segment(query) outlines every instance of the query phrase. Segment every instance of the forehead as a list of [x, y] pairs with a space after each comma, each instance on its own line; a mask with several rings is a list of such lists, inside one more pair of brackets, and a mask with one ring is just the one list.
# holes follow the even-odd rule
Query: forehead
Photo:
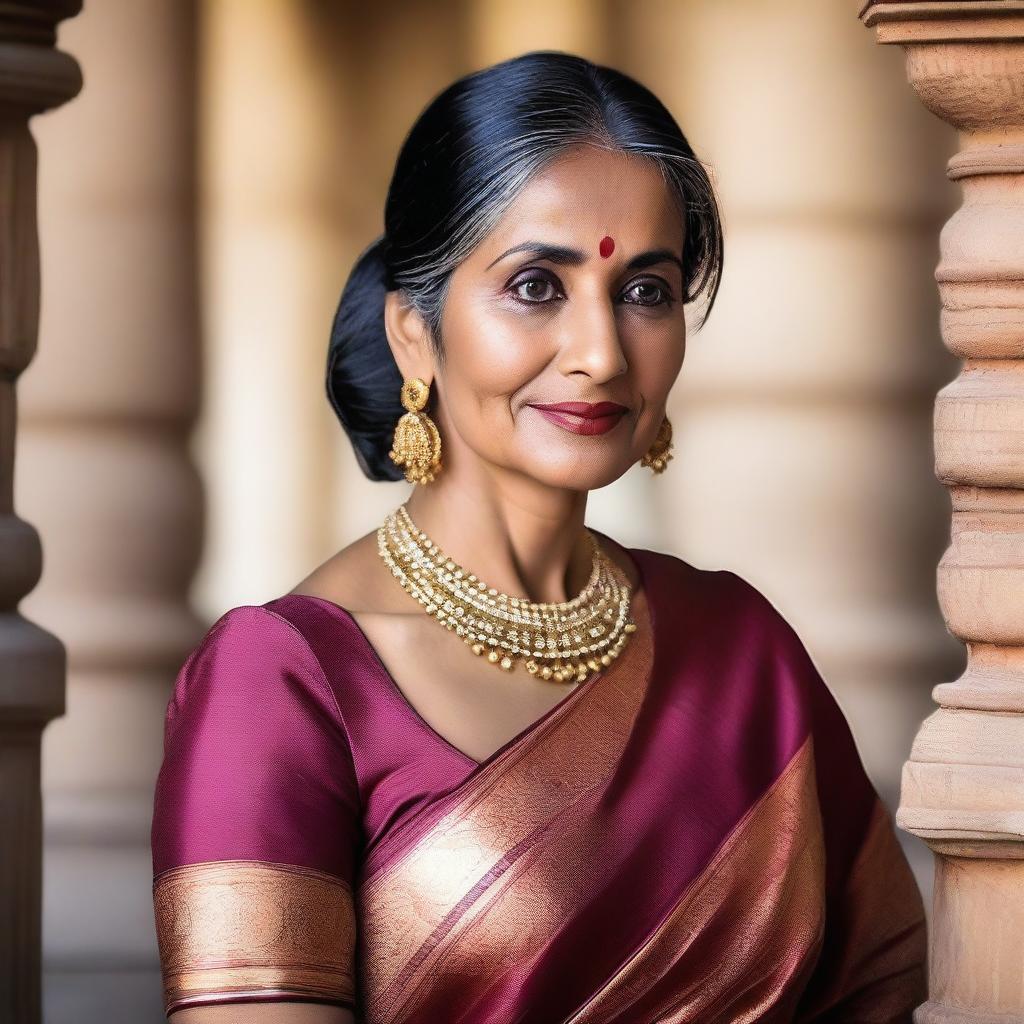
[[538, 238], [596, 248], [605, 234], [614, 238], [616, 250], [656, 244], [678, 250], [682, 248], [683, 230], [678, 201], [654, 160], [588, 145], [580, 145], [561, 155], [531, 179], [505, 212], [482, 247], [488, 251], [514, 242], [519, 238]]

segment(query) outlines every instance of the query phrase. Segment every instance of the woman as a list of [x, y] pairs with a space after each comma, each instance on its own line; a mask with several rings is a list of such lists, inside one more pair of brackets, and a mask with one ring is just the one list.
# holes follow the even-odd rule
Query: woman
[[660, 474], [672, 456], [666, 400], [684, 359], [686, 303], [713, 304], [722, 264], [722, 232], [710, 181], [670, 114], [649, 91], [625, 75], [564, 53], [538, 51], [457, 80], [423, 111], [400, 151], [385, 208], [385, 235], [361, 255], [344, 290], [332, 335], [326, 389], [368, 477], [414, 481], [410, 500], [282, 597], [231, 609], [215, 623], [182, 667], [171, 701], [154, 817], [154, 893], [167, 1008], [174, 1022], [567, 1022], [907, 1021], [926, 993], [923, 904], [885, 808], [865, 774], [846, 721], [798, 637], [767, 599], [733, 571], [701, 569], [667, 553], [624, 546], [584, 524], [587, 496], [639, 462]]

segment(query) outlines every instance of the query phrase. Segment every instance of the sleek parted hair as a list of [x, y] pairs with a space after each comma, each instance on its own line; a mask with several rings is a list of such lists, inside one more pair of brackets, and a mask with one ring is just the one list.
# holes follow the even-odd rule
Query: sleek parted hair
[[402, 378], [387, 341], [384, 325], [385, 292], [400, 289], [405, 303], [416, 308], [428, 326], [438, 360], [443, 364], [444, 350], [440, 330], [441, 316], [451, 274], [485, 237], [533, 176], [571, 147], [586, 143], [625, 153], [643, 155], [656, 162], [678, 201], [684, 224], [683, 254], [685, 302], [704, 296], [703, 325], [717, 295], [723, 261], [723, 229], [711, 181], [671, 114], [648, 89], [624, 73], [565, 52], [536, 50], [461, 77], [445, 89], [421, 112], [400, 149], [384, 207], [384, 233], [360, 254], [345, 285], [330, 335], [326, 381], [327, 395], [353, 445], [362, 471], [372, 480], [399, 480], [404, 471], [387, 457], [397, 422], [404, 411], [400, 401]]

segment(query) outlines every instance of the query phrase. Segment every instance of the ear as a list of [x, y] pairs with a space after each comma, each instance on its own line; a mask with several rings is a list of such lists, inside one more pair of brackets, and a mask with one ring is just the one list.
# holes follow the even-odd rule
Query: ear
[[388, 342], [404, 380], [417, 376], [430, 385], [434, 376], [434, 361], [429, 329], [421, 314], [412, 304], [407, 302], [401, 289], [386, 292], [384, 313], [385, 329]]

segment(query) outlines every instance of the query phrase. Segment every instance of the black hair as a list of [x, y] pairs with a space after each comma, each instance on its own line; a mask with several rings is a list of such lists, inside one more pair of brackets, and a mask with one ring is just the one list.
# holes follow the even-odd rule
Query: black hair
[[685, 302], [704, 296], [703, 325], [717, 295], [723, 261], [723, 230], [712, 183], [671, 114], [648, 89], [624, 73], [565, 52], [535, 50], [459, 78], [434, 98], [418, 117], [400, 149], [386, 199], [383, 234], [360, 254], [343, 289], [329, 341], [326, 383], [328, 398], [353, 444], [361, 470], [372, 480], [399, 480], [404, 471], [388, 458], [396, 423], [404, 411], [400, 401], [402, 378], [383, 329], [385, 292], [396, 290], [424, 316], [438, 360], [445, 358], [440, 331], [441, 315], [451, 273], [486, 236], [532, 176], [571, 147], [585, 143], [653, 159], [677, 198], [684, 218], [683, 254]]

